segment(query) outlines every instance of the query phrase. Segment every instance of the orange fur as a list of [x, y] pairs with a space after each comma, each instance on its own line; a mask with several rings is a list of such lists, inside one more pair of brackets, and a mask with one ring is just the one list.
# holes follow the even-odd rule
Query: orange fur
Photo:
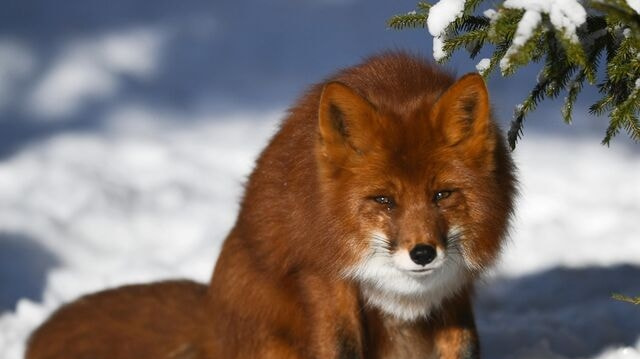
[[[401, 53], [387, 53], [342, 71], [310, 89], [289, 112], [289, 116], [259, 158], [247, 184], [238, 219], [225, 242], [206, 293], [200, 286], [167, 283], [138, 287], [126, 287], [83, 298], [61, 309], [31, 337], [27, 359], [80, 358], [90, 352], [93, 358], [317, 358], [477, 358], [479, 351], [471, 303], [474, 279], [495, 260], [507, 231], [515, 193], [514, 167], [498, 129], [491, 118], [488, 92], [480, 75], [470, 74], [458, 80], [420, 59]], [[429, 248], [433, 256], [420, 263], [413, 257], [418, 248]], [[104, 313], [124, 310], [128, 315], [105, 318]], [[158, 297], [171, 303], [168, 307], [151, 305]], [[135, 354], [115, 350], [120, 347], [137, 348]], [[137, 331], [142, 327], [158, 333]], [[165, 328], [168, 321], [179, 324]]]

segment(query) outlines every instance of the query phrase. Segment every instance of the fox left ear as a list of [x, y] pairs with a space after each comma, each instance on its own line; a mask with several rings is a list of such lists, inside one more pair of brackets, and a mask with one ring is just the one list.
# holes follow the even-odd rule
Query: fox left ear
[[371, 146], [376, 136], [376, 109], [371, 103], [344, 84], [337, 82], [329, 82], [323, 89], [319, 105], [318, 120], [321, 148], [322, 153], [337, 162], [341, 162], [349, 158], [355, 158], [367, 151]]
[[431, 119], [436, 122], [434, 127], [440, 130], [447, 144], [451, 146], [462, 146], [465, 152], [475, 156], [491, 153], [495, 147], [495, 138], [490, 118], [490, 108], [488, 92], [483, 79], [479, 74], [471, 73], [461, 78], [447, 89], [440, 97], [432, 108]]

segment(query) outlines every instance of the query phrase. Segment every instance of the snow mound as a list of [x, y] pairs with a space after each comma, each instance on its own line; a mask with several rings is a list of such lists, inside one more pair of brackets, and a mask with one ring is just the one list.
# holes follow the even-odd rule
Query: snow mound
[[[86, 293], [123, 284], [181, 277], [205, 282], [209, 278], [222, 240], [234, 221], [243, 182], [261, 148], [275, 130], [283, 111], [260, 114], [169, 113], [131, 104], [113, 111], [101, 130], [63, 133], [31, 145], [0, 163], [0, 253], [14, 239], [31, 242], [56, 258], [44, 272], [45, 279], [40, 295], [28, 297], [16, 287], [2, 287], [16, 300], [0, 317], [0, 358], [21, 359], [29, 333], [60, 305]], [[604, 148], [594, 138], [569, 140], [541, 138], [530, 132], [521, 142], [514, 156], [519, 165], [522, 190], [512, 240], [506, 248], [503, 259], [479, 289], [476, 312], [485, 357], [498, 359], [555, 358], [640, 358], [640, 309], [611, 299], [610, 292], [640, 295], [640, 245], [636, 223], [640, 215], [640, 159], [636, 150], [626, 146]], [[32, 266], [22, 258], [0, 263], [0, 271], [18, 276]]]
[[[4, 312], [0, 317], [0, 358], [21, 359], [27, 335], [58, 306], [86, 293], [125, 284], [180, 277], [206, 282], [211, 274], [220, 245], [234, 221], [245, 175], [249, 173], [257, 154], [274, 130], [281, 111], [259, 115], [263, 121], [252, 121], [252, 114], [222, 116], [169, 114], [137, 106], [131, 106], [112, 113], [109, 127], [97, 132], [62, 134], [32, 146], [0, 164], [0, 252], [14, 239], [33, 242], [34, 247], [44, 249], [55, 257], [55, 264], [48, 269], [41, 298], [20, 299], [15, 308], [0, 308]], [[18, 261], [0, 263], [0, 272], [16, 276], [27, 275], [32, 265]], [[19, 291], [7, 295], [17, 299], [22, 295], [18, 288], [4, 287], [2, 291]]]

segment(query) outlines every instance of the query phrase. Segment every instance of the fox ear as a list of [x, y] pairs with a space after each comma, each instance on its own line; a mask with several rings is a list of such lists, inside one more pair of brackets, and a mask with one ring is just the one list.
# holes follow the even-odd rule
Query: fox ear
[[372, 104], [344, 84], [337, 82], [331, 82], [326, 84], [322, 92], [319, 108], [319, 129], [321, 144], [324, 153], [328, 155], [350, 155], [354, 152], [360, 154], [366, 151], [371, 142], [373, 133], [372, 125], [375, 120], [376, 110]]
[[453, 146], [463, 146], [466, 151], [479, 155], [483, 153], [492, 152], [495, 146], [495, 138], [492, 134], [493, 129], [490, 119], [490, 109], [488, 92], [483, 79], [479, 74], [473, 73], [464, 76], [448, 88], [440, 97], [432, 109], [431, 118], [435, 123], [435, 128], [440, 129], [447, 144]]

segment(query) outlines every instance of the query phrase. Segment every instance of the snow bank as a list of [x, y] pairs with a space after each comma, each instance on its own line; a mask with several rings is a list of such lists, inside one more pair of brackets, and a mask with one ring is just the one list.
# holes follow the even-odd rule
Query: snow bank
[[[281, 113], [232, 115], [172, 113], [131, 104], [109, 114], [109, 126], [99, 131], [61, 134], [33, 145], [0, 163], [0, 227], [4, 233], [22, 234], [54, 254], [60, 264], [49, 269], [42, 300], [23, 299], [0, 316], [0, 358], [21, 359], [26, 337], [55, 307], [84, 293], [123, 284], [179, 277], [208, 280], [221, 242], [233, 222], [243, 181], [258, 153], [274, 131]], [[530, 133], [521, 142], [515, 156], [519, 164], [522, 190], [513, 236], [500, 264], [480, 290], [477, 305], [478, 321], [486, 357], [499, 359], [552, 358], [639, 358], [640, 309], [609, 299], [610, 291], [640, 294], [640, 245], [636, 221], [640, 216], [640, 158], [637, 151], [625, 146], [601, 147], [596, 139], [551, 139]], [[0, 271], [14, 271], [8, 264], [0, 264]]]
[[515, 153], [520, 170], [521, 185], [523, 193], [519, 201], [514, 240], [502, 262], [501, 272], [512, 276], [517, 276], [562, 265], [571, 267], [598, 266], [609, 266], [619, 263], [640, 263], [640, 245], [637, 221], [640, 216], [640, 187], [631, 183], [640, 179], [640, 158], [637, 148], [616, 144], [609, 148], [599, 145], [599, 138], [568, 139], [564, 138], [540, 139], [531, 134], [526, 134]]
[[[30, 283], [37, 293], [26, 293], [18, 286], [0, 284], [0, 298], [12, 299], [0, 308], [0, 359], [21, 359], [28, 334], [58, 306], [85, 293], [123, 284], [179, 277], [208, 281], [221, 243], [234, 220], [244, 180], [283, 112], [279, 109], [266, 113], [219, 113], [207, 109], [178, 111], [162, 107], [190, 109], [220, 98], [238, 103], [278, 103], [298, 92], [301, 84], [382, 48], [396, 46], [405, 37], [389, 33], [378, 23], [399, 9], [388, 0], [367, 8], [351, 0], [317, 0], [312, 8], [288, 1], [272, 3], [216, 1], [213, 7], [198, 1], [156, 3], [151, 12], [148, 3], [119, 0], [100, 7], [93, 3], [42, 3], [17, 2], [6, 10], [7, 21], [0, 43], [0, 108], [7, 125], [0, 158], [0, 258], [16, 252], [12, 261], [0, 260], [0, 274]], [[638, 151], [614, 143], [611, 150], [598, 145], [599, 139], [551, 139], [528, 132], [515, 155], [521, 169], [522, 193], [512, 239], [492, 277], [478, 290], [477, 315], [486, 359], [640, 358], [640, 309], [608, 299], [611, 291], [640, 295], [640, 263], [637, 222], [640, 204]], [[436, 37], [462, 13], [462, 0], [444, 0], [432, 7], [429, 29]], [[11, 113], [29, 110], [19, 129]], [[419, 48], [424, 40], [418, 36], [400, 47]], [[35, 9], [39, 9], [26, 21], [13, 21], [23, 12]], [[28, 253], [7, 251], [14, 243], [24, 243]], [[351, 27], [353, 10], [361, 14], [362, 26]], [[310, 49], [309, 37], [326, 39]], [[53, 260], [35, 262], [40, 254], [44, 253]], [[293, 12], [304, 14], [305, 22], [289, 15]], [[288, 29], [288, 41], [282, 41], [282, 29]], [[255, 28], [263, 29], [263, 36], [255, 37]], [[497, 13], [488, 10], [484, 15], [493, 19]]]
[[[59, 265], [49, 269], [41, 303], [23, 299], [0, 316], [0, 359], [20, 359], [27, 335], [56, 307], [85, 293], [124, 284], [180, 277], [206, 282], [210, 276], [220, 244], [234, 220], [244, 178], [249, 173], [256, 155], [274, 131], [279, 112], [258, 115], [264, 121], [254, 122], [251, 114], [220, 116], [181, 114], [169, 114], [133, 104], [109, 114], [109, 127], [97, 132], [63, 134], [37, 144], [0, 163], [0, 228], [5, 237], [15, 234], [28, 238], [54, 255]], [[0, 263], [0, 271], [22, 275], [7, 263]], [[0, 236], [0, 252], [4, 246]]]

